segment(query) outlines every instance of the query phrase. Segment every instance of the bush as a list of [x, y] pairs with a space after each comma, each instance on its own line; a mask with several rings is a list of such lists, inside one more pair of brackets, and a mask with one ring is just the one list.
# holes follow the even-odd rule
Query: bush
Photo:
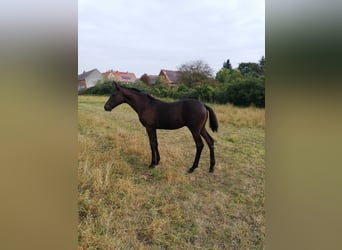
[[169, 95], [169, 89], [163, 85], [160, 84], [155, 86], [151, 89], [149, 90], [151, 91], [147, 91], [145, 92], [149, 92], [153, 95], [160, 97], [168, 97]]
[[113, 82], [103, 82], [105, 83], [100, 83], [95, 85], [95, 86], [89, 88], [84, 91], [83, 91], [79, 94], [86, 95], [110, 95], [113, 91]]
[[189, 87], [185, 85], [180, 85], [174, 92], [174, 98], [179, 99], [185, 99], [189, 98], [196, 99], [198, 98], [197, 91], [193, 88]]
[[246, 81], [244, 82], [231, 84], [224, 93], [226, 100], [230, 103], [236, 106], [242, 106], [244, 107], [253, 105], [257, 107], [265, 107], [265, 87], [263, 82], [257, 81]]
[[214, 102], [215, 98], [215, 91], [214, 87], [211, 86], [207, 84], [204, 84], [197, 87], [196, 90], [198, 94], [199, 100], [207, 102]]
[[228, 87], [226, 83], [225, 85], [219, 87], [215, 89], [215, 93], [214, 94], [215, 98], [215, 102], [220, 103], [218, 104], [223, 104], [228, 103], [229, 100], [228, 99], [227, 91]]

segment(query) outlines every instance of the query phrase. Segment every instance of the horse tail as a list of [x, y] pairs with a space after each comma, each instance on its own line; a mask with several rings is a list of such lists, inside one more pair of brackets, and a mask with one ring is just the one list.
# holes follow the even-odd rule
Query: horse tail
[[206, 108], [209, 112], [209, 125], [211, 129], [213, 132], [217, 132], [218, 130], [218, 123], [216, 115], [213, 110], [213, 109], [206, 105], [205, 106]]

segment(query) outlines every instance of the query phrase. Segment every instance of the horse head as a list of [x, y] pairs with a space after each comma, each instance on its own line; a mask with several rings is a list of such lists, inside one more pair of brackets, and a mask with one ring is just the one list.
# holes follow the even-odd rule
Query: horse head
[[115, 82], [113, 82], [114, 90], [110, 97], [107, 101], [104, 106], [105, 111], [110, 111], [116, 107], [117, 106], [123, 103], [125, 100], [123, 93], [122, 93], [120, 85], [119, 85]]

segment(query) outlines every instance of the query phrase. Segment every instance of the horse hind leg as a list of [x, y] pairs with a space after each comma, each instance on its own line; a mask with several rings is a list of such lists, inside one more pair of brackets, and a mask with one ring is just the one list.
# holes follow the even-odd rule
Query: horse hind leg
[[206, 141], [210, 151], [210, 165], [209, 172], [214, 172], [215, 161], [214, 146], [214, 140], [210, 135], [205, 128], [204, 126], [201, 131], [201, 134], [202, 136]]
[[194, 161], [192, 166], [188, 171], [188, 173], [192, 173], [198, 166], [198, 165], [202, 150], [204, 146], [199, 132], [192, 132], [193, 137], [196, 144], [196, 153]]

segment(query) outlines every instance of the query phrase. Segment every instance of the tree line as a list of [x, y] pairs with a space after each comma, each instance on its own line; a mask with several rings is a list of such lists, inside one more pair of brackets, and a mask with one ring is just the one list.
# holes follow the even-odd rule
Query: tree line
[[[177, 68], [180, 73], [179, 80], [180, 84], [173, 88], [168, 87], [163, 78], [159, 77], [153, 86], [150, 85], [145, 73], [137, 83], [127, 85], [141, 90], [158, 97], [167, 97], [175, 99], [193, 98], [205, 102], [217, 103], [222, 104], [230, 103], [236, 106], [248, 107], [247, 106], [265, 107], [265, 75], [266, 69], [265, 58], [264, 56], [256, 63], [251, 62], [245, 63], [240, 63], [237, 68], [233, 68], [229, 59], [223, 62], [222, 68], [214, 75], [212, 68], [206, 63], [200, 60], [189, 62], [181, 65]], [[111, 94], [112, 90], [112, 82], [104, 82], [86, 90], [82, 94], [105, 95]]]

